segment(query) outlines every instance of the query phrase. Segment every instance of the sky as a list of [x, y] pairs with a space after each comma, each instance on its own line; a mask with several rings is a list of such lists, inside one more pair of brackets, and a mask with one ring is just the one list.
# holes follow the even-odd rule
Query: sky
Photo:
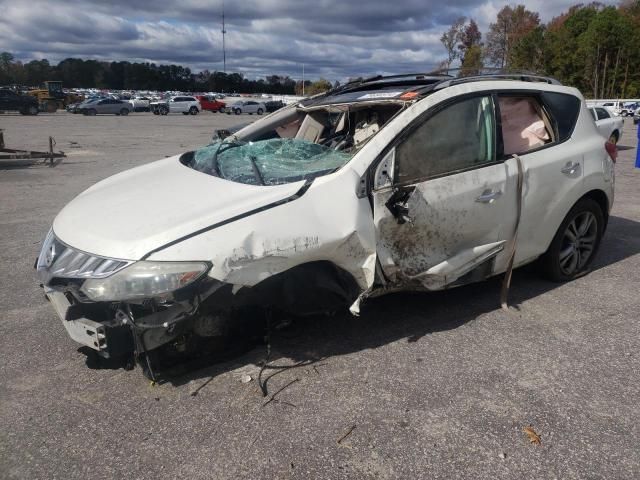
[[[299, 0], [227, 0], [224, 6], [226, 25], [226, 72], [239, 72], [252, 79], [272, 74], [289, 75], [296, 80], [301, 78], [304, 63], [305, 79], [324, 77], [332, 81], [351, 77], [404, 72], [423, 72], [434, 68], [447, 56], [439, 39], [443, 32], [459, 17], [475, 18], [484, 34], [500, 9], [511, 2], [492, 0]], [[46, 58], [53, 63], [69, 57], [181, 64], [196, 70], [223, 70], [222, 27], [222, 0], [110, 0], [0, 0], [0, 51], [9, 51], [22, 61]], [[524, 6], [539, 13], [544, 23], [565, 11], [579, 0], [524, 0]], [[615, 0], [606, 0], [602, 3], [613, 4]]]

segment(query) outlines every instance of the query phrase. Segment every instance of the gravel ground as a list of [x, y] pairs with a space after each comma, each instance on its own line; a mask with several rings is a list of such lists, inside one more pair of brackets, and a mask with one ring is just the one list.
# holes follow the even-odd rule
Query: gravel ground
[[[618, 163], [616, 203], [593, 273], [571, 283], [559, 285], [541, 280], [531, 268], [515, 272], [511, 297], [515, 310], [509, 314], [499, 310], [499, 281], [494, 280], [442, 293], [386, 296], [367, 303], [360, 318], [344, 315], [306, 320], [276, 334], [273, 341], [275, 363], [283, 366], [305, 361], [304, 367], [268, 371], [270, 394], [288, 386], [266, 405], [255, 382], [242, 383], [245, 374], [256, 378], [265, 350], [261, 347], [229, 362], [214, 365], [161, 385], [151, 385], [138, 370], [89, 369], [42, 294], [32, 268], [40, 243], [59, 209], [86, 187], [114, 173], [207, 143], [214, 129], [256, 118], [203, 113], [197, 116], [134, 114], [124, 117], [59, 114], [34, 116], [0, 115], [8, 147], [46, 149], [48, 134], [68, 156], [59, 166], [0, 167], [0, 395], [0, 477], [21, 479], [150, 478], [224, 479], [229, 478], [443, 478], [640, 479], [640, 353], [639, 316], [640, 306], [640, 171], [633, 168], [637, 140], [633, 125], [628, 120]], [[522, 429], [530, 425], [541, 436], [541, 445], [531, 444]]]

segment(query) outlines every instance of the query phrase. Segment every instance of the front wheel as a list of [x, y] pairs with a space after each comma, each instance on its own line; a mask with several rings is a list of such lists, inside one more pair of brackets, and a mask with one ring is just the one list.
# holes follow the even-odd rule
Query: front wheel
[[197, 107], [194, 106], [189, 109], [189, 113], [192, 115], [197, 115], [199, 112], [197, 108]]
[[97, 113], [98, 112], [94, 109], [88, 109], [86, 113], [87, 115], [91, 116], [95, 116]]
[[225, 113], [225, 109], [226, 108], [222, 107], [217, 111], [220, 113]]
[[261, 108], [260, 108], [257, 110], [257, 114], [260, 115], [264, 114], [263, 113], [263, 109]]
[[120, 115], [125, 116], [127, 116], [129, 114], [129, 110], [125, 108], [124, 108], [120, 110]]
[[560, 226], [548, 250], [541, 259], [541, 265], [547, 277], [553, 281], [562, 282], [572, 280], [586, 273], [596, 254], [605, 228], [604, 214], [597, 202], [588, 198], [582, 198], [569, 212]]
[[169, 111], [169, 109], [165, 107], [160, 109], [160, 114], [163, 115], [168, 115]]
[[237, 109], [233, 112], [237, 115], [240, 115], [241, 114], [241, 110], [239, 109]]

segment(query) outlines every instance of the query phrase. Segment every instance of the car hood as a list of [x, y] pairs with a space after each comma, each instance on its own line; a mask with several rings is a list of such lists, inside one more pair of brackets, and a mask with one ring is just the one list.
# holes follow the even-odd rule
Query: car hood
[[151, 251], [189, 234], [292, 196], [304, 185], [304, 181], [268, 187], [242, 184], [225, 180], [193, 170], [179, 162], [179, 156], [174, 156], [120, 173], [98, 183], [82, 193], [64, 207], [55, 219], [53, 225], [54, 234], [63, 242], [77, 249], [94, 254], [119, 259], [138, 260]]

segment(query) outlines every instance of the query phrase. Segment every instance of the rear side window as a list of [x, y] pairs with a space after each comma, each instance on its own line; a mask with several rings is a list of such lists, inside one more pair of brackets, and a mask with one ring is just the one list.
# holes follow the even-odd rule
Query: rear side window
[[463, 170], [481, 166], [495, 161], [495, 123], [493, 102], [490, 96], [466, 99], [450, 105], [435, 113], [409, 134], [396, 148], [397, 182], [401, 183], [441, 176]]
[[551, 92], [542, 92], [541, 96], [544, 103], [554, 120], [556, 124], [558, 132], [558, 142], [562, 142], [568, 139], [572, 134], [576, 124], [580, 109], [581, 102], [577, 97], [568, 94]]
[[549, 120], [543, 110], [538, 98], [534, 96], [499, 96], [499, 103], [504, 151], [504, 155], [521, 154], [539, 148], [553, 141], [552, 135], [553, 129]]
[[602, 108], [596, 108], [596, 111], [598, 119], [599, 120], [610, 118], [610, 116], [606, 109]]

